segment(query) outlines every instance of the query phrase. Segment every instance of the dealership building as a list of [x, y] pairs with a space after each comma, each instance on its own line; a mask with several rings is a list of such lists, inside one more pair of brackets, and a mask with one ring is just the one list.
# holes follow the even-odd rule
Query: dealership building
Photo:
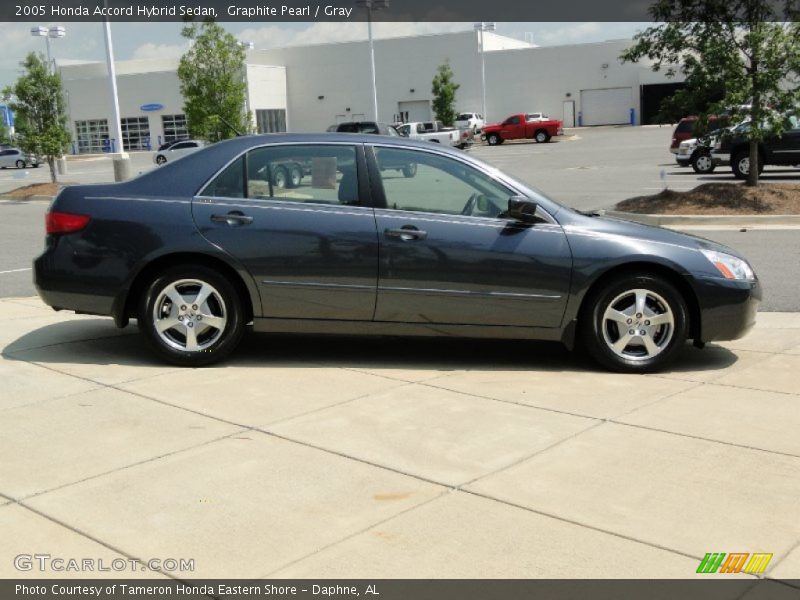
[[[491, 122], [517, 112], [542, 112], [564, 121], [565, 127], [649, 123], [655, 114], [660, 100], [681, 84], [659, 72], [653, 72], [647, 64], [621, 64], [619, 56], [631, 40], [541, 47], [493, 33], [484, 33], [484, 48], [487, 118]], [[372, 119], [372, 95], [368, 41], [358, 41], [248, 51], [246, 60], [247, 104], [252, 114], [258, 132], [319, 132], [340, 121]], [[376, 40], [375, 55], [379, 119], [386, 122], [431, 120], [432, 116], [431, 82], [438, 66], [447, 59], [458, 83], [457, 110], [481, 112], [482, 94], [480, 33], [472, 31]], [[175, 59], [117, 61], [116, 68], [123, 140], [126, 150], [144, 150], [188, 135]], [[75, 153], [107, 152], [117, 142], [109, 140], [111, 108], [105, 63], [61, 65]]]

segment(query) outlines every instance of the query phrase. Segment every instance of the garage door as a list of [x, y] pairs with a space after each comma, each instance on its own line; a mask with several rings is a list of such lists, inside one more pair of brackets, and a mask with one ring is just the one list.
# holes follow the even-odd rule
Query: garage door
[[630, 109], [634, 107], [633, 102], [633, 91], [631, 87], [616, 88], [581, 90], [581, 109], [583, 125], [599, 125], [626, 124], [630, 122]]
[[401, 119], [406, 122], [419, 122], [430, 121], [432, 116], [430, 101], [426, 100], [422, 101], [404, 101], [398, 103], [398, 109]]

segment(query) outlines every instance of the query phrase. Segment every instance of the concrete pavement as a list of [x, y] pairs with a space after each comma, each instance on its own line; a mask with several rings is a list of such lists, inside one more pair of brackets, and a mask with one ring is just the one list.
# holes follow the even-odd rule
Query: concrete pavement
[[172, 577], [530, 577], [688, 578], [707, 552], [773, 552], [766, 577], [800, 579], [800, 323], [800, 314], [761, 313], [756, 329], [743, 340], [687, 351], [667, 373], [644, 376], [608, 374], [555, 345], [482, 341], [355, 339], [250, 335], [228, 363], [206, 369], [177, 369], [154, 360], [133, 327], [120, 331], [109, 320], [53, 312], [35, 298], [0, 299], [0, 375], [4, 381], [0, 411], [0, 577], [62, 576], [66, 573], [16, 572], [12, 558], [21, 553], [45, 552], [67, 558], [194, 558], [193, 572], [163, 572]]

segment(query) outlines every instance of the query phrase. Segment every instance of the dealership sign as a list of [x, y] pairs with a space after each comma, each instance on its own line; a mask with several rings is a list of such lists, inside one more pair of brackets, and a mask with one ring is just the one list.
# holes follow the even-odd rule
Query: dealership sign
[[146, 112], [150, 112], [162, 110], [164, 107], [164, 105], [156, 103], [149, 104], [145, 104], [140, 106], [140, 110]]

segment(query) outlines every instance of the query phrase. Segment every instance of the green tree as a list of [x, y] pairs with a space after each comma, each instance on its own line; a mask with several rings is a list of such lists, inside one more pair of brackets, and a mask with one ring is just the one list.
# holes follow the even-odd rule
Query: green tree
[[[633, 45], [622, 54], [621, 60], [636, 62], [644, 58], [650, 59], [654, 71], [664, 68], [667, 75], [673, 77], [680, 72], [685, 75], [690, 93], [712, 96], [715, 90], [724, 92], [724, 97], [706, 107], [701, 113], [730, 113], [732, 122], [749, 118], [750, 126], [745, 133], [749, 142], [749, 165], [758, 165], [759, 142], [769, 135], [781, 135], [785, 126], [785, 111], [796, 110], [800, 69], [800, 24], [791, 20], [797, 17], [787, 2], [782, 9], [772, 0], [659, 0], [649, 8], [653, 21], [661, 24], [646, 29], [635, 36]], [[749, 168], [747, 185], [758, 185], [758, 168]]]
[[212, 142], [236, 136], [238, 131], [243, 133], [251, 131], [251, 114], [246, 108], [245, 51], [238, 43], [235, 37], [214, 21], [205, 21], [201, 23], [188, 23], [182, 30], [182, 36], [190, 41], [191, 47], [181, 58], [178, 70], [181, 91], [185, 100], [184, 108], [190, 135]]
[[11, 144], [11, 140], [8, 128], [2, 123], [0, 123], [0, 144]]
[[438, 67], [437, 72], [432, 81], [433, 108], [436, 119], [442, 121], [446, 126], [451, 126], [456, 119], [457, 115], [456, 108], [456, 92], [461, 86], [453, 81], [454, 75], [448, 60], [444, 60], [446, 61]]
[[9, 105], [16, 114], [15, 119], [16, 141], [21, 150], [35, 154], [40, 158], [44, 158], [50, 168], [51, 179], [53, 183], [58, 182], [56, 160], [66, 152], [72, 135], [66, 125], [65, 105], [61, 79], [59, 73], [51, 73], [43, 55], [30, 52], [22, 63], [25, 72], [14, 85], [6, 88], [2, 95], [14, 98]]

